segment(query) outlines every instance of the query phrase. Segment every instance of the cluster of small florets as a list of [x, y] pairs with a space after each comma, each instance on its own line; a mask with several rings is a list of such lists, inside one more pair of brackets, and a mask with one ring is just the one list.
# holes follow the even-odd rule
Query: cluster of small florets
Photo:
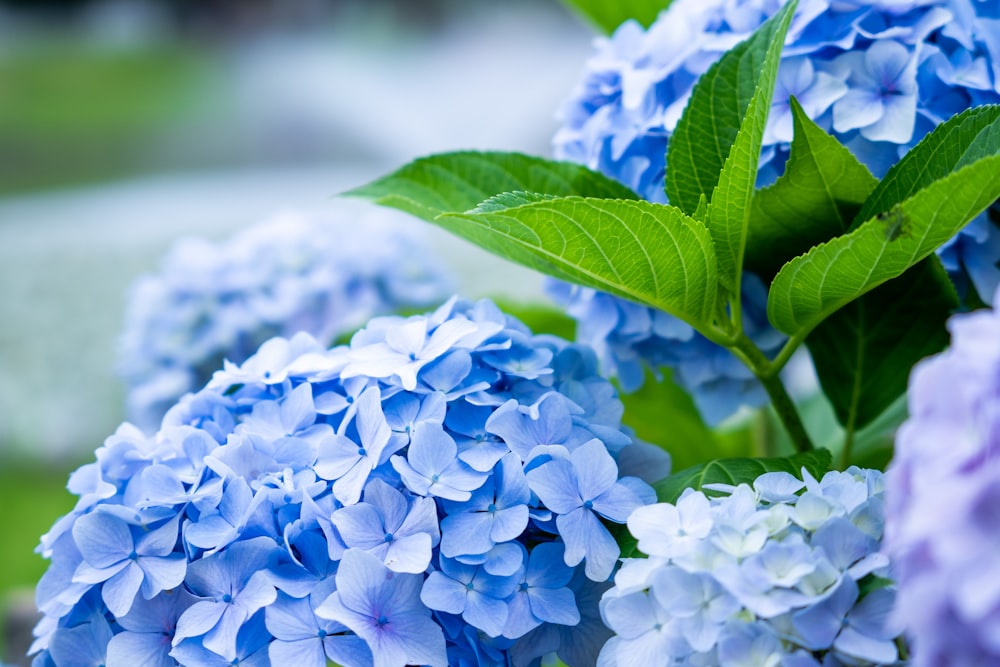
[[949, 323], [952, 339], [951, 349], [916, 366], [909, 383], [909, 417], [897, 434], [894, 459], [887, 474], [887, 551], [892, 556], [900, 588], [894, 617], [903, 624], [913, 644], [914, 666], [1000, 664], [1000, 485], [1000, 294], [996, 295], [993, 309], [955, 316]]
[[818, 667], [822, 665], [886, 665], [898, 662], [897, 631], [887, 619], [897, 592], [887, 577], [888, 559], [878, 551], [883, 529], [881, 472], [852, 468], [845, 472], [828, 472], [819, 482], [803, 471], [805, 482], [787, 473], [765, 473], [751, 485], [708, 487], [727, 494], [717, 498], [688, 489], [675, 504], [657, 504], [638, 509], [627, 522], [646, 558], [626, 559], [600, 604], [603, 619], [616, 634], [602, 650], [598, 664], [607, 667], [678, 664], [695, 665]]
[[[801, 0], [788, 35], [764, 141], [758, 184], [764, 187], [785, 170], [793, 128], [789, 97], [794, 95], [810, 117], [840, 140], [879, 177], [938, 123], [971, 106], [1000, 101], [1000, 3], [965, 0], [836, 1]], [[676, 0], [647, 31], [634, 21], [625, 22], [611, 37], [598, 39], [597, 54], [588, 61], [585, 78], [563, 110], [563, 125], [554, 139], [556, 157], [581, 163], [623, 182], [649, 201], [666, 202], [664, 186], [666, 148], [697, 79], [728, 49], [747, 37], [784, 4], [783, 0]], [[730, 414], [741, 402], [753, 406], [764, 402], [764, 393], [734, 358], [672, 317], [587, 290], [572, 290], [559, 286], [551, 289], [580, 323], [579, 340], [604, 351], [600, 360], [609, 373], [618, 373], [625, 388], [641, 382], [642, 365], [674, 367], [682, 385], [692, 393], [709, 422]], [[964, 291], [970, 280], [979, 295], [990, 295], [1000, 280], [1000, 231], [983, 213], [938, 253], [952, 277]], [[752, 332], [769, 354], [782, 340], [764, 318], [766, 290], [751, 287], [742, 294]]]
[[[596, 350], [604, 375], [617, 378], [623, 391], [632, 392], [642, 386], [647, 369], [672, 368], [672, 379], [689, 392], [706, 422], [713, 426], [733, 414], [742, 406], [757, 407], [767, 402], [767, 393], [747, 366], [724, 348], [711, 342], [686, 323], [671, 315], [592, 289], [549, 279], [546, 290], [577, 322], [577, 339]], [[768, 356], [775, 356], [788, 338], [769, 325], [766, 312], [766, 289], [758, 278], [746, 272], [742, 282], [743, 328], [748, 337]]]
[[272, 339], [242, 365], [227, 363], [201, 392], [184, 396], [152, 438], [125, 424], [97, 452], [97, 460], [74, 473], [68, 487], [80, 497], [76, 507], [44, 537], [40, 550], [53, 561], [36, 592], [44, 617], [36, 631], [36, 665], [295, 665], [303, 667], [382, 665], [531, 665], [554, 651], [570, 664], [591, 664], [609, 632], [601, 625], [597, 604], [620, 554], [605, 522], [623, 523], [635, 508], [654, 501], [653, 489], [636, 477], [623, 476], [626, 463], [658, 479], [667, 473], [664, 453], [635, 443], [620, 427], [622, 407], [611, 384], [597, 375], [594, 353], [552, 337], [534, 335], [489, 302], [450, 301], [429, 316], [375, 318], [346, 345], [328, 349], [306, 334]]
[[169, 252], [159, 273], [139, 278], [131, 290], [121, 347], [120, 372], [126, 382], [129, 419], [148, 431], [155, 430], [166, 410], [185, 393], [202, 388], [224, 359], [242, 363], [267, 339], [307, 331], [325, 344], [362, 326], [370, 317], [406, 309], [423, 309], [441, 302], [450, 294], [444, 274], [416, 235], [407, 231], [406, 221], [383, 209], [348, 207], [329, 214], [286, 213], [218, 244], [199, 238], [182, 239]]
[[[796, 11], [786, 42], [764, 143], [759, 182], [769, 184], [782, 172], [794, 130], [788, 98], [795, 95], [809, 116], [848, 146], [877, 175], [881, 175], [938, 123], [971, 106], [1000, 101], [1000, 40], [996, 39], [1000, 16], [996, 3], [970, 0], [912, 0], [875, 2], [803, 0]], [[598, 40], [598, 53], [588, 61], [586, 77], [563, 111], [564, 125], [555, 138], [557, 153], [620, 179], [648, 200], [664, 202], [664, 159], [668, 140], [683, 111], [695, 82], [724, 52], [746, 38], [786, 2], [781, 0], [676, 0], [647, 31], [634, 21], [625, 22], [610, 38]]]

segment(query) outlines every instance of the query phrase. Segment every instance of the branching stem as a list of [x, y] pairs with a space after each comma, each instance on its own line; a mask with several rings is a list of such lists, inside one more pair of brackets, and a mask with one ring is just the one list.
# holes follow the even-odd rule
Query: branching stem
[[814, 446], [805, 428], [794, 403], [788, 394], [775, 368], [776, 364], [770, 361], [744, 334], [740, 334], [731, 349], [754, 373], [759, 379], [770, 397], [774, 410], [784, 426], [796, 450], [802, 452], [813, 450]]

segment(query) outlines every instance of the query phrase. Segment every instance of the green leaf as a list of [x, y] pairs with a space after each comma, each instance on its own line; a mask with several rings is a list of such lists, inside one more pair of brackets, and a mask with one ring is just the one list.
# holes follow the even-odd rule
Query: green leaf
[[[783, 36], [796, 3], [792, 2], [761, 26], [752, 36], [729, 51], [700, 78], [693, 89], [691, 97], [670, 139], [667, 154], [666, 192], [671, 203], [691, 215], [697, 209], [700, 196], [710, 197], [719, 182], [720, 174], [740, 131], [752, 99], [759, 89], [769, 98], [773, 91], [773, 80], [778, 58], [774, 52], [780, 52], [782, 37], [772, 46], [779, 34]], [[755, 115], [768, 112], [766, 107], [756, 110]]]
[[884, 284], [838, 310], [816, 327], [806, 340], [823, 390], [831, 402], [838, 420], [850, 432], [867, 425], [895, 402], [906, 390], [910, 369], [921, 359], [946, 347], [949, 339], [944, 323], [958, 305], [958, 298], [938, 258], [931, 256], [910, 269], [899, 278]]
[[791, 0], [774, 18], [774, 29], [769, 34], [766, 23], [759, 31], [770, 35], [761, 68], [742, 74], [747, 78], [754, 77], [756, 81], [755, 89], [741, 122], [739, 130], [726, 158], [709, 203], [708, 226], [716, 245], [720, 279], [723, 285], [733, 293], [738, 293], [738, 287], [743, 268], [744, 253], [747, 240], [751, 202], [753, 198], [763, 137], [771, 104], [783, 44], [797, 1]]
[[941, 124], [893, 166], [872, 193], [853, 221], [852, 230], [879, 214], [887, 212], [897, 205], [933, 183], [964, 167], [984, 158], [1000, 154], [1000, 105], [990, 105], [971, 108]]
[[856, 159], [852, 153], [810, 119], [795, 98], [791, 98], [794, 132], [790, 155], [783, 175], [772, 185], [757, 192], [752, 200], [745, 262], [748, 269], [765, 278], [773, 277], [785, 262], [809, 250], [815, 245], [848, 231], [853, 220], [868, 197], [878, 184], [878, 180]]
[[516, 153], [494, 152], [454, 152], [434, 155], [417, 159], [389, 175], [343, 194], [372, 200], [379, 204], [400, 209], [430, 222], [443, 213], [468, 211], [491, 197], [504, 193], [542, 193], [555, 196], [580, 196], [617, 199], [638, 199], [637, 195], [620, 183], [580, 165], [566, 162], [557, 162]]
[[700, 490], [704, 485], [717, 483], [735, 485], [743, 483], [751, 483], [762, 474], [769, 472], [788, 472], [801, 478], [801, 468], [805, 468], [814, 477], [819, 478], [831, 469], [832, 459], [829, 450], [814, 450], [789, 457], [775, 458], [742, 458], [720, 459], [686, 469], [672, 475], [654, 485], [658, 500], [662, 502], [675, 503], [685, 489], [690, 488]]
[[889, 280], [896, 278], [925, 258], [959, 231], [963, 226], [1000, 196], [1000, 155], [984, 158], [934, 182], [890, 210], [869, 220], [847, 235], [837, 237], [788, 262], [778, 273], [771, 286], [768, 301], [768, 317], [776, 328], [790, 335], [803, 336], [836, 310]]
[[861, 600], [874, 591], [896, 585], [896, 582], [892, 579], [881, 577], [874, 574], [868, 574], [858, 581], [858, 587], [859, 591], [857, 599]]
[[566, 197], [541, 200], [507, 209], [496, 209], [489, 205], [485, 211], [442, 215], [435, 219], [435, 223], [501, 256], [557, 277], [604, 291], [669, 312], [701, 330], [709, 328], [717, 313], [717, 281], [716, 260], [710, 235], [703, 224], [686, 216], [676, 208], [643, 201], [612, 200]]
[[644, 27], [649, 27], [661, 11], [665, 9], [671, 4], [672, 0], [562, 0], [566, 4], [590, 22], [597, 28], [607, 34], [611, 34], [620, 25], [628, 19], [635, 19]]

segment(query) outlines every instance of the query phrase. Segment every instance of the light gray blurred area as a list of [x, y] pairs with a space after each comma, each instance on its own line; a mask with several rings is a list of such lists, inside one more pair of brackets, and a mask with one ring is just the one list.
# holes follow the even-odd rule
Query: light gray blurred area
[[[359, 10], [355, 24], [321, 25], [305, 31], [257, 30], [252, 38], [220, 48], [209, 78], [210, 113], [193, 114], [158, 136], [150, 171], [129, 173], [115, 181], [0, 197], [0, 448], [0, 466], [5, 457], [87, 458], [123, 417], [123, 394], [114, 366], [127, 289], [137, 274], [154, 270], [170, 244], [182, 234], [199, 234], [216, 240], [286, 209], [328, 210], [339, 205], [330, 196], [391, 170], [418, 155], [454, 149], [502, 149], [549, 155], [557, 108], [572, 89], [591, 50], [591, 31], [553, 2], [451, 4], [448, 17], [410, 32], [398, 19], [387, 28]], [[463, 295], [495, 295], [542, 300], [540, 276], [501, 261], [414, 219], [460, 280]], [[143, 18], [126, 15], [118, 27], [129, 40], [143, 38]]]

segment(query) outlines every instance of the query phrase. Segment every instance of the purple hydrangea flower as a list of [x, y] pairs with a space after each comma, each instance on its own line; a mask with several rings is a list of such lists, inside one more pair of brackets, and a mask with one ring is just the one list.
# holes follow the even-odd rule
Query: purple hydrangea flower
[[155, 430], [164, 413], [180, 396], [203, 386], [225, 359], [242, 364], [266, 339], [307, 331], [325, 344], [357, 328], [374, 315], [432, 305], [447, 297], [449, 290], [444, 272], [405, 221], [385, 210], [363, 208], [343, 202], [329, 214], [286, 213], [220, 243], [193, 238], [180, 241], [170, 250], [159, 273], [141, 277], [132, 288], [121, 343], [120, 372], [127, 385], [128, 417], [146, 430]]
[[894, 617], [904, 625], [913, 643], [913, 664], [919, 667], [934, 665], [980, 665], [1000, 662], [1000, 561], [997, 557], [1000, 541], [1000, 373], [1000, 296], [994, 296], [993, 309], [955, 316], [949, 324], [953, 342], [948, 350], [919, 364], [912, 373], [909, 386], [909, 417], [897, 434], [894, 458], [886, 477], [886, 548], [892, 557], [900, 586]]
[[604, 586], [620, 553], [606, 526], [624, 522], [633, 509], [654, 499], [651, 486], [622, 472], [626, 462], [662, 477], [670, 457], [652, 446], [634, 442], [621, 425], [622, 408], [590, 349], [547, 336], [536, 336], [487, 301], [469, 303], [454, 299], [427, 315], [375, 318], [345, 346], [326, 348], [307, 334], [270, 340], [240, 366], [228, 361], [203, 390], [180, 399], [153, 436], [123, 425], [69, 481], [80, 501], [42, 540], [41, 550], [53, 563], [36, 590], [42, 619], [33, 651], [38, 665], [128, 664], [173, 665], [281, 664], [403, 667], [408, 664], [530, 664], [551, 652], [592, 664], [607, 630], [599, 630], [596, 586]]
[[877, 471], [852, 468], [845, 472], [829, 472], [819, 481], [803, 470], [804, 482], [787, 473], [768, 473], [749, 486], [708, 485], [711, 491], [724, 495], [710, 496], [688, 489], [676, 503], [641, 506], [628, 519], [629, 529], [648, 558], [626, 559], [601, 603], [602, 618], [616, 635], [604, 646], [597, 665], [665, 664], [672, 661], [685, 664], [884, 665], [900, 660], [896, 642], [901, 630], [888, 617], [897, 590], [887, 577], [890, 562], [879, 550], [882, 533], [882, 475]]
[[[795, 95], [811, 118], [841, 141], [879, 177], [940, 122], [973, 105], [1000, 102], [1000, 25], [995, 3], [971, 0], [904, 0], [889, 2], [802, 0], [792, 22], [783, 55], [761, 158], [758, 185], [769, 185], [783, 172], [793, 132], [788, 97]], [[650, 201], [666, 202], [664, 158], [668, 143], [696, 81], [724, 52], [749, 35], [784, 4], [784, 0], [676, 0], [647, 31], [629, 20], [608, 38], [599, 38], [582, 81], [562, 112], [563, 123], [554, 140], [556, 157], [582, 163], [622, 182]], [[669, 315], [591, 290], [549, 282], [551, 293], [578, 322], [578, 339], [598, 349], [604, 371], [617, 377], [628, 392], [642, 384], [645, 368], [674, 368], [674, 379], [691, 393], [707, 422], [715, 424], [742, 405], [757, 406], [767, 401], [763, 390], [735, 358]], [[985, 212], [938, 252], [954, 281], [964, 289], [971, 282], [980, 296], [991, 295], [1000, 280], [1000, 230]], [[784, 340], [766, 321], [766, 291], [747, 273], [742, 298], [747, 333], [766, 354], [774, 355]]]
[[374, 556], [360, 550], [349, 550], [342, 559], [336, 580], [336, 589], [316, 611], [318, 616], [338, 622], [349, 628], [367, 643], [376, 667], [402, 667], [413, 664], [446, 665], [446, 647], [443, 633], [431, 618], [431, 611], [421, 603], [420, 592], [424, 577], [414, 574], [397, 574], [392, 572]]

